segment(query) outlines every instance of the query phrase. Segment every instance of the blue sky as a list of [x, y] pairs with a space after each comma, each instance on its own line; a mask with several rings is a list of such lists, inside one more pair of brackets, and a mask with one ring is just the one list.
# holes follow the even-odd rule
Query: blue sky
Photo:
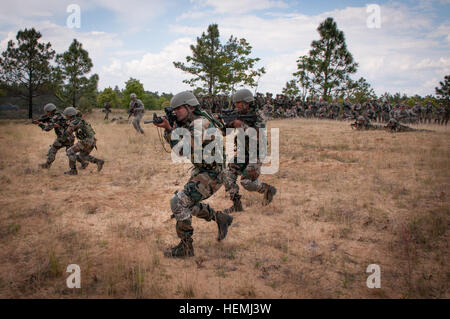
[[[336, 20], [339, 28], [345, 32], [348, 48], [360, 66], [354, 78], [365, 77], [379, 95], [384, 92], [415, 94], [434, 94], [434, 88], [450, 71], [450, 0], [366, 1], [337, 1], [241, 0], [237, 1], [211, 0], [164, 1], [112, 0], [52, 0], [30, 1], [16, 0], [0, 11], [0, 50], [4, 51], [8, 40], [13, 39], [20, 28], [34, 27], [43, 33], [43, 41], [50, 41], [58, 53], [66, 51], [73, 38], [77, 38], [89, 52], [94, 64], [93, 72], [98, 73], [100, 77], [99, 88], [118, 85], [121, 89], [129, 77], [139, 78], [146, 90], [175, 93], [190, 88], [181, 81], [189, 76], [173, 67], [172, 61], [182, 61], [190, 52], [189, 47], [210, 23], [218, 23], [223, 42], [231, 35], [246, 38], [253, 47], [252, 56], [262, 58], [258, 66], [264, 66], [268, 72], [259, 80], [258, 91], [279, 93], [295, 71], [297, 58], [309, 51], [311, 41], [318, 38], [316, 29], [320, 22], [330, 16]], [[81, 12], [81, 28], [67, 28], [66, 21], [69, 15], [66, 10], [70, 3], [79, 5]], [[370, 14], [365, 9], [370, 4], [380, 5], [381, 28], [367, 28], [367, 21]]]

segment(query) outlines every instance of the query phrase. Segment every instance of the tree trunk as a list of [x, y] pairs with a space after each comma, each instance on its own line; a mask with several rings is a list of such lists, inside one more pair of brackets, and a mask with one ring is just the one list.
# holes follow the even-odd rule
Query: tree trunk
[[29, 119], [32, 119], [33, 112], [32, 107], [33, 107], [32, 98], [33, 91], [32, 86], [32, 73], [30, 70], [30, 75], [28, 91], [28, 97], [29, 111], [28, 113]]

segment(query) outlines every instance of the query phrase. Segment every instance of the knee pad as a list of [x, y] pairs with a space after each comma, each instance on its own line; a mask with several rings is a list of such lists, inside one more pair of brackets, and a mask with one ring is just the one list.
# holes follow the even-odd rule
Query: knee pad
[[178, 191], [171, 197], [170, 201], [171, 211], [175, 214], [181, 213], [184, 209], [188, 209], [193, 204], [191, 199], [186, 195], [184, 191]]
[[248, 191], [258, 191], [261, 186], [261, 182], [259, 180], [255, 180], [253, 181], [249, 179], [241, 179], [241, 185]]

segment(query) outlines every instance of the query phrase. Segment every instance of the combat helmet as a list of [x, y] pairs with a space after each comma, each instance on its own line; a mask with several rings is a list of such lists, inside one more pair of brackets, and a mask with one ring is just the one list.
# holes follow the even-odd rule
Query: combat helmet
[[45, 105], [43, 109], [44, 109], [44, 112], [52, 112], [56, 110], [56, 106], [52, 103], [49, 103]]
[[66, 118], [70, 118], [75, 116], [79, 113], [78, 112], [74, 107], [67, 107], [63, 112], [63, 116]]
[[254, 99], [253, 95], [251, 91], [247, 89], [241, 89], [237, 91], [233, 94], [232, 98], [232, 102], [234, 103], [243, 101], [249, 103], [254, 101]]
[[178, 107], [182, 105], [197, 106], [200, 104], [195, 96], [192, 92], [188, 91], [183, 91], [173, 96], [170, 102], [170, 109], [173, 110]]

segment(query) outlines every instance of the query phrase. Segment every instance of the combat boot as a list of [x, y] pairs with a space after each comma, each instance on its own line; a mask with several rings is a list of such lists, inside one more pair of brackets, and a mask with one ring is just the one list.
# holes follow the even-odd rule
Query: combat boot
[[228, 231], [228, 228], [231, 224], [233, 220], [233, 217], [227, 214], [217, 211], [215, 214], [215, 220], [218, 226], [218, 235], [217, 240], [219, 241], [223, 240], [226, 236]]
[[229, 214], [233, 212], [241, 212], [243, 211], [243, 207], [240, 198], [242, 197], [238, 194], [232, 198], [233, 202], [233, 206], [229, 207], [231, 208], [226, 208], [224, 211], [224, 213]]
[[64, 172], [64, 174], [69, 175], [77, 175], [77, 170], [75, 169], [71, 169], [70, 171]]
[[45, 169], [49, 169], [51, 165], [50, 164], [46, 162], [47, 163], [39, 164], [39, 167]]
[[165, 250], [164, 254], [166, 257], [177, 258], [190, 257], [194, 256], [194, 249], [192, 243], [193, 241], [190, 237], [189, 239], [181, 240], [179, 244], [176, 246]]
[[262, 204], [263, 206], [267, 206], [273, 199], [277, 191], [276, 188], [267, 184], [264, 184], [265, 188], [263, 202]]
[[104, 160], [97, 160], [97, 169], [99, 173], [101, 171], [104, 164]]

